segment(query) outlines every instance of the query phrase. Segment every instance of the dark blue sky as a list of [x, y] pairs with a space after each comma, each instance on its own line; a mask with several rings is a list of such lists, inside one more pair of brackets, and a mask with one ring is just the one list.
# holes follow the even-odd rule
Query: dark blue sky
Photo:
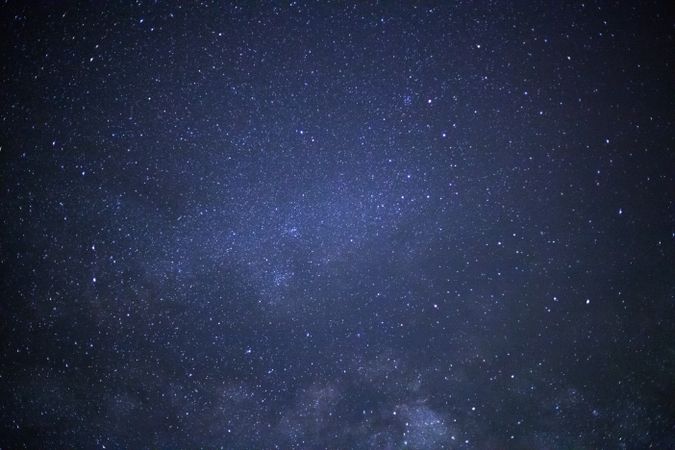
[[468, 2], [429, 4], [357, 2], [226, 3], [222, 2], [8, 2], [0, 5], [0, 183], [2, 296], [0, 317], [0, 448], [461, 449], [675, 448], [675, 328], [673, 72], [673, 11], [662, 2]]

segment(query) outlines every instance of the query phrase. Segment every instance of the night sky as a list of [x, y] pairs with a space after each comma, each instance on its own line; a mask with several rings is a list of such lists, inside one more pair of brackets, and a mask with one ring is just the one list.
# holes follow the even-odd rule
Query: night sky
[[0, 448], [455, 449], [675, 449], [675, 19], [666, 2], [424, 2], [292, 2], [288, 3], [4, 1], [0, 8]]

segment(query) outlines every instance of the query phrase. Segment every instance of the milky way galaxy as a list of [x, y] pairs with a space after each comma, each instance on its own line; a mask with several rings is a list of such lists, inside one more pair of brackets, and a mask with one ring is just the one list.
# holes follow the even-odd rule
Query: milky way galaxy
[[675, 199], [673, 11], [663, 2], [413, 2], [23, 1], [9, 0], [0, 5], [0, 214], [0, 449], [31, 448], [418, 449], [600, 449], [675, 448]]

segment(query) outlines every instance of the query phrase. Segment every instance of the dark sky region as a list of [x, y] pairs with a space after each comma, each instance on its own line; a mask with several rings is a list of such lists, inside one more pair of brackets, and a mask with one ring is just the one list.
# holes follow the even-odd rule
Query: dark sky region
[[666, 1], [252, 2], [5, 0], [0, 6], [0, 449], [662, 449], [675, 448], [675, 294], [674, 13]]

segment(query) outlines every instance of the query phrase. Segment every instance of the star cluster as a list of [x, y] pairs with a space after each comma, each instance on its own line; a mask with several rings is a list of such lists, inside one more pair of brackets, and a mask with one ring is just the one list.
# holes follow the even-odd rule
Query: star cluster
[[675, 448], [675, 327], [673, 73], [673, 16], [662, 2], [433, 2], [422, 5], [370, 2], [45, 2], [9, 1], [1, 5], [0, 173], [1, 191], [0, 448], [361, 448], [365, 449], [512, 448]]

